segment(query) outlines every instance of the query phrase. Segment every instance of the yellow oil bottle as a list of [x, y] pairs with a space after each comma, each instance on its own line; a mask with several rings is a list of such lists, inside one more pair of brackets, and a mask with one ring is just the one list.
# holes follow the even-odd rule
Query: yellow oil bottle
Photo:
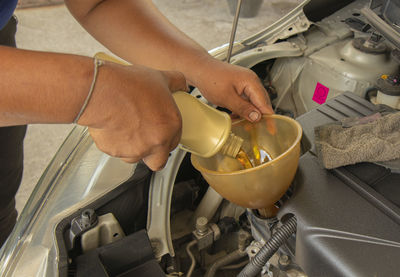
[[[231, 120], [229, 115], [214, 108], [200, 101], [193, 96], [185, 92], [179, 91], [172, 94], [181, 114], [182, 120], [182, 134], [180, 142], [180, 147], [185, 150], [199, 156], [207, 158], [219, 153], [235, 158], [239, 152], [243, 139], [231, 133]], [[130, 65], [123, 61], [104, 53], [96, 53], [95, 58], [103, 60], [113, 62], [125, 65]]]

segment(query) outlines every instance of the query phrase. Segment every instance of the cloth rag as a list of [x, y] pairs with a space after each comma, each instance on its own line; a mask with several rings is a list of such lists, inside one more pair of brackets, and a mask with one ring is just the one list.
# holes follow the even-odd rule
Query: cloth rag
[[329, 169], [361, 162], [380, 162], [394, 160], [400, 158], [400, 111], [382, 116], [378, 113], [367, 117], [361, 118], [346, 119], [314, 128], [317, 154], [324, 167]]

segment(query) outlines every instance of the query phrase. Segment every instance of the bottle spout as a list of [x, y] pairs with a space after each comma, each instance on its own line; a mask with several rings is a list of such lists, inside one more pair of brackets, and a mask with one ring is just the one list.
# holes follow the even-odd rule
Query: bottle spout
[[220, 151], [221, 154], [229, 156], [235, 158], [238, 154], [240, 150], [243, 143], [243, 139], [241, 137], [237, 136], [231, 132], [228, 137], [225, 143], [222, 147]]

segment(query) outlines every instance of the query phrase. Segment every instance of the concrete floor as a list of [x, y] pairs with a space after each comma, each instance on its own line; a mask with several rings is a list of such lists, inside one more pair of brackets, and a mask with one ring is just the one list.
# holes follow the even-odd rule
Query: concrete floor
[[[17, 43], [20, 48], [45, 51], [70, 53], [93, 56], [97, 51], [108, 51], [90, 36], [73, 18], [68, 12], [64, 5], [25, 9], [20, 9], [16, 11], [19, 22], [17, 37]], [[226, 0], [175, 0], [169, 1], [153, 0], [158, 7], [169, 19], [173, 23], [208, 50], [226, 43], [229, 39], [233, 16], [229, 12]], [[46, 167], [73, 126], [69, 125], [49, 125], [40, 124], [29, 126], [25, 142], [25, 168], [22, 183], [17, 195], [17, 209], [21, 211], [32, 190]], [[264, 2], [257, 16], [253, 18], [240, 18], [236, 39], [240, 40], [254, 33], [278, 19], [296, 5], [301, 0], [269, 0]]]

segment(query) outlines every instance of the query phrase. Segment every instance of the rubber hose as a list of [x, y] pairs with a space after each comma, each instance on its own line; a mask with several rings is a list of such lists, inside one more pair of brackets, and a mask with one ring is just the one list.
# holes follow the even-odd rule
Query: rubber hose
[[247, 253], [246, 251], [242, 251], [238, 249], [223, 257], [215, 261], [212, 266], [208, 269], [205, 275], [205, 277], [214, 277], [217, 271], [222, 267], [232, 263], [247, 255]]
[[271, 237], [268, 241], [259, 251], [256, 255], [249, 263], [240, 273], [237, 277], [254, 277], [260, 272], [262, 268], [279, 248], [292, 234], [296, 232], [297, 224], [295, 217], [292, 217], [286, 221], [281, 227], [277, 229], [275, 233], [273, 233]]

